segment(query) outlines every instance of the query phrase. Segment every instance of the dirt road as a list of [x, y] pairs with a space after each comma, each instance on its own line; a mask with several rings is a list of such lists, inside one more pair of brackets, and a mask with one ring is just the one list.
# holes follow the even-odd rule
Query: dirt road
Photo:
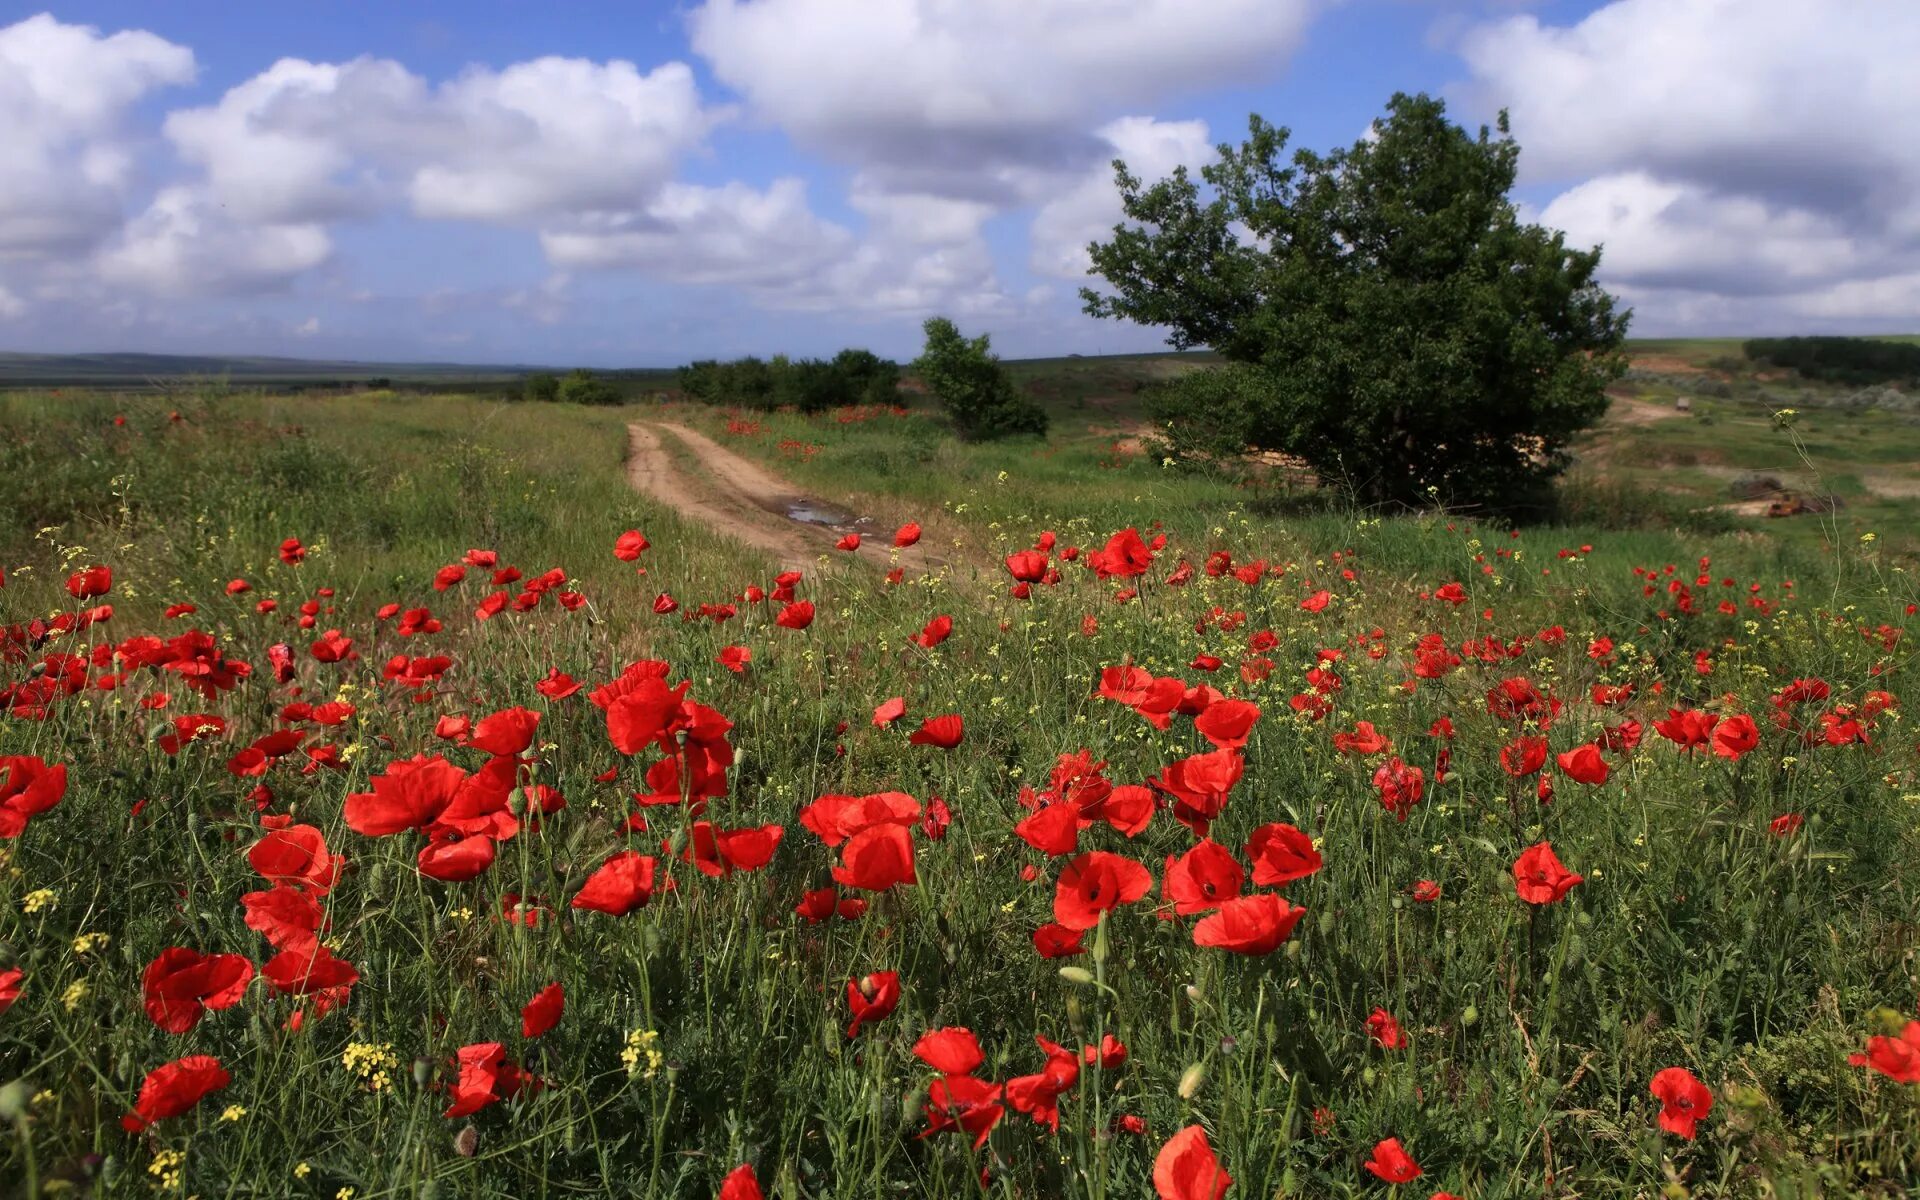
[[[822, 555], [838, 560], [859, 559], [886, 571], [897, 564], [912, 572], [934, 573], [951, 564], [945, 555], [924, 544], [896, 550], [891, 541], [897, 527], [812, 498], [758, 464], [726, 448], [697, 430], [675, 423], [630, 423], [627, 469], [629, 484], [688, 518], [774, 557], [784, 569], [817, 571]], [[862, 533], [860, 550], [850, 553], [835, 549], [835, 544], [849, 532]]]

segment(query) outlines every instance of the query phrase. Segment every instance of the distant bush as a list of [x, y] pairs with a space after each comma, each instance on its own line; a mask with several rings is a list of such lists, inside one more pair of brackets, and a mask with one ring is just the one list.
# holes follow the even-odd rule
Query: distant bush
[[606, 381], [586, 369], [575, 369], [558, 382], [556, 398], [559, 402], [586, 405], [609, 406], [625, 402], [622, 393]]
[[986, 440], [1026, 433], [1045, 435], [1049, 422], [1047, 412], [1017, 390], [997, 357], [991, 353], [988, 335], [965, 339], [950, 320], [937, 316], [924, 322], [926, 341], [922, 354], [911, 366], [948, 413], [962, 437], [972, 440]]
[[1899, 383], [1920, 386], [1920, 345], [1852, 337], [1794, 337], [1747, 340], [1742, 347], [1749, 359], [1792, 370], [1806, 379], [1863, 387], [1879, 384]]
[[809, 358], [793, 360], [781, 355], [769, 361], [748, 357], [728, 362], [702, 359], [680, 369], [677, 386], [686, 397], [707, 403], [763, 410], [790, 407], [805, 413], [819, 413], [840, 407], [867, 404], [891, 405], [897, 401], [898, 366], [865, 349], [843, 349], [831, 360]]
[[521, 384], [520, 391], [521, 397], [529, 401], [550, 402], [557, 401], [560, 381], [556, 375], [546, 372], [536, 372], [525, 377]]

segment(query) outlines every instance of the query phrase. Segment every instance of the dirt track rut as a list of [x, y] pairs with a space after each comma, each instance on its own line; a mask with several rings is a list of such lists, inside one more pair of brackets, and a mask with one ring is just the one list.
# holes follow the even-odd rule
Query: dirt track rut
[[[839, 506], [818, 502], [763, 467], [721, 445], [699, 431], [677, 423], [630, 423], [627, 472], [629, 484], [686, 517], [775, 557], [784, 569], [817, 571], [822, 554], [838, 559], [858, 558], [885, 570], [896, 564], [912, 571], [935, 572], [948, 564], [946, 557], [923, 544], [897, 550], [891, 544], [895, 526], [837, 511]], [[862, 546], [852, 554], [835, 550], [835, 544], [849, 530], [862, 533]], [[675, 442], [698, 464], [699, 472], [686, 470], [676, 461]], [[795, 519], [794, 512], [822, 514], [833, 523]]]

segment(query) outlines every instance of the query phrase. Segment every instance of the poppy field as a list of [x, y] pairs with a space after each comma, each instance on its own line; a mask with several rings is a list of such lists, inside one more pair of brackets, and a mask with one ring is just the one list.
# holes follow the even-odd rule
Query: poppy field
[[[912, 474], [867, 540], [903, 552], [879, 563], [824, 544], [807, 570], [785, 569], [627, 486], [625, 413], [447, 398], [10, 396], [0, 411], [0, 1193], [36, 1196], [1144, 1197], [1897, 1196], [1920, 1178], [1920, 780], [1911, 721], [1914, 569], [1871, 537], [1785, 545], [1765, 538], [1278, 509], [1101, 446], [975, 449], [938, 472], [933, 422], [904, 412], [753, 421], [682, 411], [735, 449], [809, 481]], [[903, 566], [912, 546], [939, 550], [937, 570]]]

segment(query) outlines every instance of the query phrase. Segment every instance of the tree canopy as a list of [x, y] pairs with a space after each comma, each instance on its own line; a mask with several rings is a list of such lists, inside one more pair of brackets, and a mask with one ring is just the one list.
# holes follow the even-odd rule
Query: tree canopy
[[1450, 122], [1437, 98], [1396, 94], [1368, 137], [1323, 156], [1303, 149], [1283, 160], [1289, 132], [1254, 115], [1243, 145], [1224, 144], [1196, 182], [1183, 167], [1149, 186], [1114, 161], [1125, 217], [1108, 242], [1090, 245], [1094, 271], [1111, 290], [1082, 289], [1087, 313], [1166, 327], [1175, 348], [1210, 347], [1231, 362], [1224, 375], [1171, 382], [1152, 401], [1179, 454], [1195, 456], [1228, 447], [1281, 450], [1305, 460], [1323, 480], [1366, 502], [1512, 505], [1526, 500], [1569, 463], [1569, 440], [1605, 415], [1605, 386], [1626, 369], [1622, 349], [1628, 317], [1594, 279], [1601, 251], [1567, 248], [1562, 234], [1520, 220], [1511, 199], [1519, 151], [1503, 111], [1496, 136], [1483, 125], [1475, 136]]

